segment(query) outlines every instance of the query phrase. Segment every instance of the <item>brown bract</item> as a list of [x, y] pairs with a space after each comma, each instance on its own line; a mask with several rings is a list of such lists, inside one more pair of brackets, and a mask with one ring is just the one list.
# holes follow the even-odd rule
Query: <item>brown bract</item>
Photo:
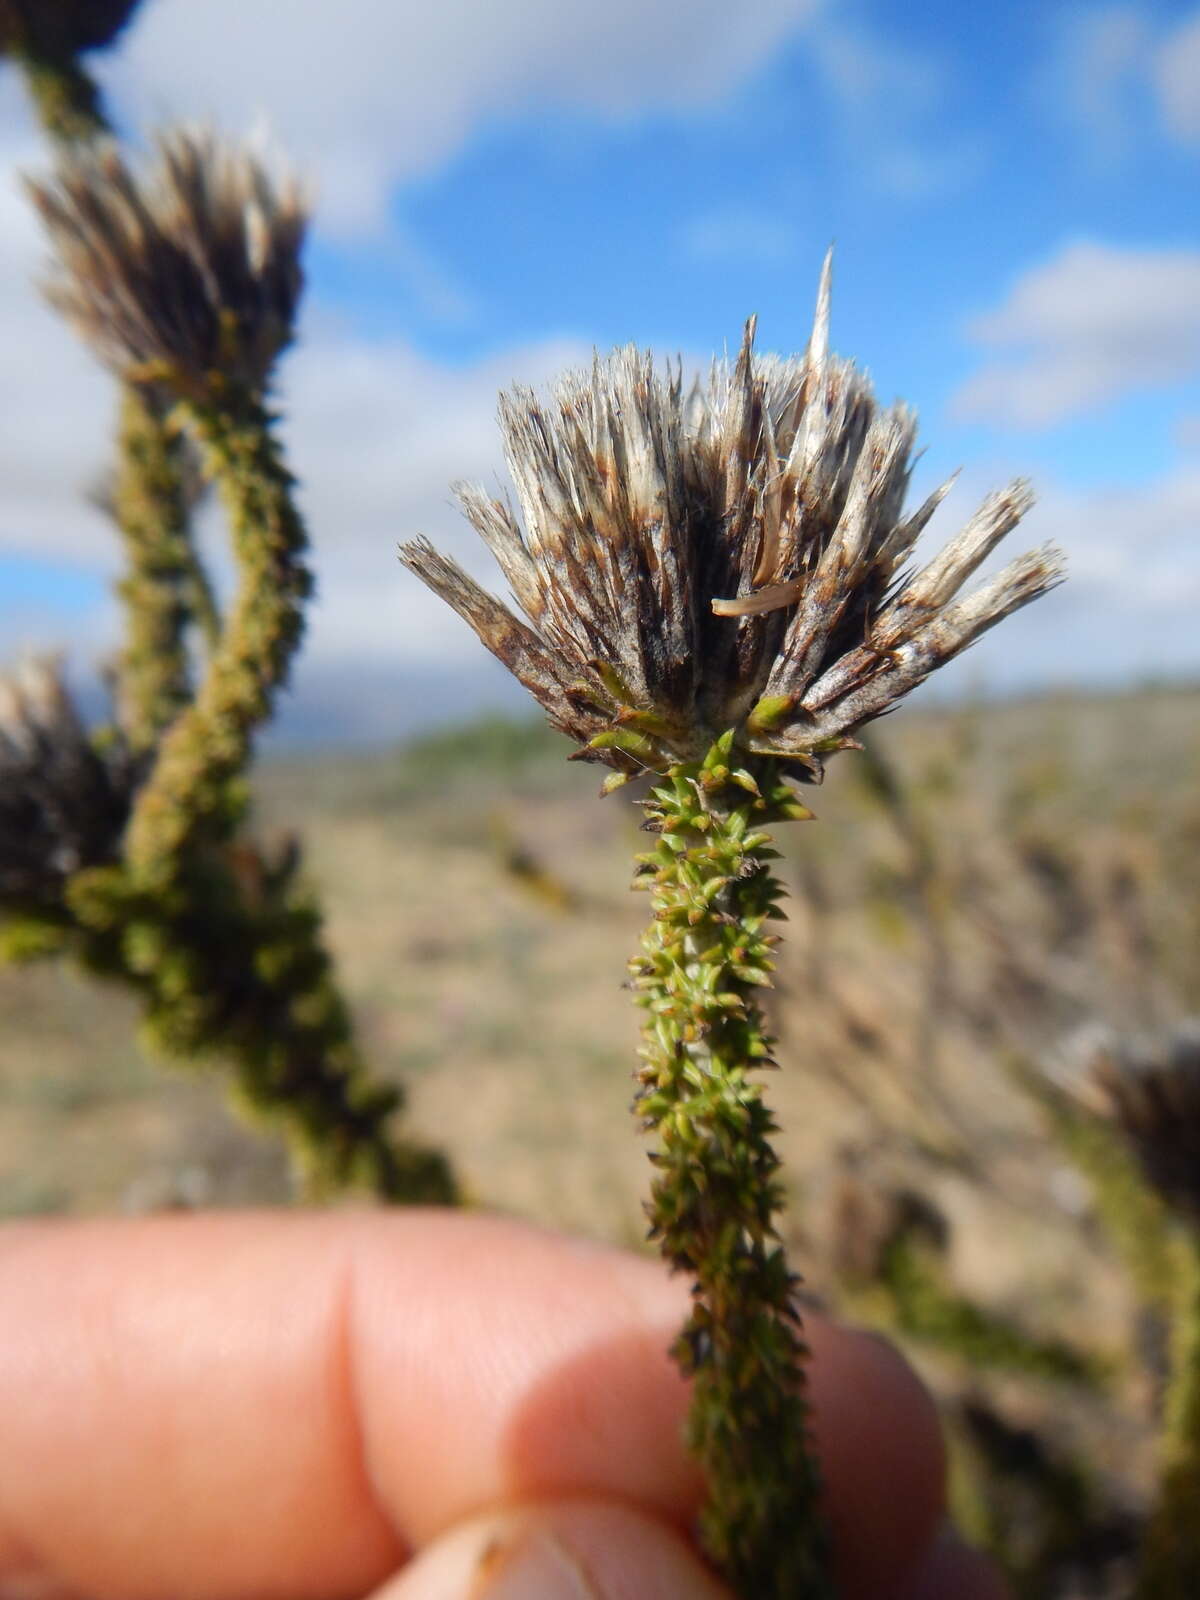
[[56, 662], [31, 661], [16, 675], [0, 677], [0, 905], [57, 906], [67, 878], [80, 868], [113, 859], [132, 804], [138, 774], [126, 751], [116, 743], [102, 753], [92, 741], [75, 708]]
[[55, 176], [48, 182], [30, 181], [30, 191], [49, 233], [55, 259], [46, 293], [106, 364], [124, 378], [161, 380], [180, 393], [204, 400], [225, 384], [260, 391], [280, 350], [290, 341], [302, 279], [299, 260], [308, 212], [299, 186], [287, 176], [277, 180], [247, 151], [222, 144], [208, 132], [174, 131], [159, 138], [154, 161], [135, 175], [113, 143], [74, 148], [60, 157]]
[[1060, 560], [1052, 548], [1024, 555], [963, 599], [958, 592], [1032, 502], [1022, 482], [992, 496], [941, 554], [911, 574], [904, 567], [949, 483], [906, 517], [903, 506], [913, 462], [915, 418], [905, 406], [881, 410], [864, 375], [828, 351], [830, 263], [825, 261], [812, 337], [803, 357], [758, 357], [751, 318], [736, 362], [716, 361], [706, 383], [685, 390], [680, 369], [658, 370], [650, 354], [628, 346], [561, 380], [548, 401], [520, 387], [501, 397], [500, 422], [521, 512], [477, 487], [459, 486], [462, 508], [496, 558], [526, 619], [521, 620], [423, 539], [402, 546], [402, 560], [470, 623], [481, 639], [537, 697], [554, 725], [582, 744], [580, 754], [630, 774], [696, 758], [731, 727], [742, 750], [796, 760], [800, 778], [820, 779], [822, 755], [852, 742], [853, 730], [880, 714], [995, 623], [1060, 580]]
[[57, 60], [68, 59], [79, 53], [106, 46], [112, 43], [136, 10], [139, 0], [0, 0], [0, 54], [22, 52]]

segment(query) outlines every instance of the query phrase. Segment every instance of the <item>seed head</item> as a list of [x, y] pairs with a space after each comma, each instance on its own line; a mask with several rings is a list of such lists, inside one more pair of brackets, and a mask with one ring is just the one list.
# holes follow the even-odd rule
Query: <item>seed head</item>
[[48, 231], [56, 259], [46, 292], [104, 362], [124, 378], [161, 380], [180, 393], [201, 399], [228, 383], [258, 392], [264, 386], [277, 355], [290, 342], [302, 280], [299, 257], [307, 222], [306, 202], [294, 179], [275, 179], [249, 152], [221, 144], [208, 132], [176, 130], [159, 137], [155, 160], [140, 174], [132, 173], [115, 144], [74, 148], [61, 156], [53, 180], [28, 184]]
[[1106, 1029], [1090, 1032], [1076, 1042], [1064, 1073], [1067, 1088], [1086, 1108], [1114, 1123], [1135, 1155], [1148, 1178], [1164, 1199], [1200, 1225], [1200, 1019], [1192, 1018], [1160, 1034], [1122, 1038]]
[[1059, 581], [1059, 557], [1051, 548], [1024, 555], [963, 599], [958, 591], [1032, 502], [1022, 482], [992, 496], [942, 554], [913, 573], [903, 567], [949, 483], [906, 517], [902, 509], [912, 466], [916, 418], [903, 405], [881, 411], [864, 376], [828, 351], [830, 263], [827, 257], [808, 351], [793, 359], [756, 356], [751, 318], [736, 362], [716, 361], [706, 384], [685, 392], [679, 367], [661, 372], [649, 354], [629, 346], [560, 381], [548, 402], [520, 387], [500, 398], [500, 423], [521, 513], [477, 487], [458, 486], [459, 503], [502, 567], [526, 623], [422, 539], [402, 546], [401, 559], [458, 612], [543, 705], [551, 723], [581, 743], [580, 757], [604, 761], [626, 775], [696, 758], [730, 728], [741, 750], [797, 761], [800, 778], [820, 780], [822, 754], [852, 744], [853, 730], [882, 713], [991, 626]]
[[132, 803], [138, 777], [134, 763], [118, 745], [103, 752], [93, 743], [74, 706], [56, 662], [33, 661], [13, 675], [0, 676], [0, 906], [54, 906], [60, 903], [66, 878], [82, 867], [101, 864], [114, 858]]
[[68, 60], [80, 53], [111, 45], [137, 8], [139, 0], [0, 0], [0, 54], [23, 53], [58, 60]]

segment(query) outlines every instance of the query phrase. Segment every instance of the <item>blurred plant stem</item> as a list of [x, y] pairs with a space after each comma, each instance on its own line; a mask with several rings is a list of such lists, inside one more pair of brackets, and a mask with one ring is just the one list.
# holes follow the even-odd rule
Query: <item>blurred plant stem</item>
[[1145, 1178], [1133, 1154], [1112, 1124], [1085, 1110], [1048, 1079], [1034, 1063], [1012, 1055], [1005, 1062], [1013, 1081], [1038, 1104], [1060, 1149], [1088, 1181], [1097, 1214], [1143, 1302], [1160, 1310], [1172, 1306], [1180, 1273], [1180, 1244], [1166, 1204]]
[[122, 385], [117, 469], [112, 494], [113, 517], [123, 539], [128, 569], [116, 588], [126, 612], [124, 639], [116, 667], [117, 719], [132, 750], [139, 755], [150, 753], [191, 698], [191, 669], [186, 632], [200, 605], [210, 646], [215, 642], [216, 616], [207, 582], [193, 558], [188, 499], [185, 484], [187, 442], [180, 431], [169, 426], [164, 399], [157, 391], [131, 384]]
[[1172, 1322], [1171, 1372], [1164, 1405], [1158, 1497], [1146, 1534], [1135, 1600], [1194, 1600], [1200, 1593], [1200, 1230], [1192, 1223], [1187, 1228], [1187, 1248], [1181, 1251], [1180, 1288]]
[[65, 143], [91, 140], [111, 131], [106, 117], [98, 87], [76, 58], [54, 55], [29, 48], [19, 53], [18, 57], [41, 127], [51, 139]]
[[[197, 621], [211, 647], [218, 624], [211, 587], [196, 552], [191, 525], [187, 441], [169, 419], [170, 398], [160, 389], [126, 380], [120, 387], [117, 460], [111, 507], [129, 568], [117, 591], [126, 615], [125, 642], [117, 664], [116, 701], [122, 731], [135, 753], [147, 753], [189, 697], [188, 630]], [[44, 132], [56, 145], [90, 144], [114, 135], [99, 89], [76, 57], [25, 53], [19, 57], [29, 92]]]
[[[396, 1202], [455, 1203], [457, 1187], [444, 1155], [390, 1132], [404, 1098], [400, 1086], [373, 1080], [354, 1043], [352, 1023], [323, 943], [320, 911], [299, 877], [300, 855], [294, 842], [274, 855], [239, 835], [254, 733], [270, 714], [301, 636], [311, 580], [304, 562], [307, 541], [262, 384], [256, 388], [216, 371], [186, 381], [174, 370], [142, 374], [122, 365], [118, 457], [109, 506], [123, 543], [127, 571], [117, 587], [125, 612], [124, 641], [115, 670], [116, 745], [130, 754], [139, 779], [127, 826], [68, 879], [60, 906], [39, 909], [40, 940], [28, 927], [12, 950], [26, 956], [71, 948], [95, 974], [132, 985], [143, 1001], [146, 1042], [170, 1058], [231, 1065], [239, 1099], [287, 1136], [310, 1197], [354, 1186]], [[26, 52], [20, 57], [35, 105], [66, 166], [79, 146], [94, 146], [112, 136], [99, 94], [75, 58]], [[198, 482], [191, 437], [200, 442], [206, 471], [220, 486], [232, 534], [239, 589], [228, 617], [220, 617], [191, 529]], [[198, 169], [201, 229], [187, 244], [220, 253], [240, 231], [265, 222], [234, 207], [226, 236], [208, 238], [219, 202], [221, 168]], [[182, 296], [155, 292], [151, 254], [131, 273], [127, 289], [148, 319], [164, 316], [170, 329]], [[160, 217], [137, 238], [167, 263], [191, 257], [165, 240], [173, 219]], [[87, 210], [93, 221], [119, 181], [103, 164]], [[245, 327], [222, 305], [217, 312], [232, 352]], [[193, 683], [194, 631], [206, 641], [204, 668]], [[101, 225], [103, 267], [121, 241]], [[124, 174], [122, 196], [137, 195], [133, 181]], [[291, 323], [272, 335], [285, 344]]]
[[731, 734], [718, 741], [702, 762], [674, 766], [648, 804], [647, 825], [659, 834], [657, 849], [639, 859], [639, 881], [650, 885], [654, 917], [630, 970], [646, 1017], [637, 1109], [658, 1141], [649, 1217], [667, 1262], [693, 1278], [693, 1310], [672, 1352], [693, 1386], [687, 1438], [705, 1473], [708, 1494], [701, 1525], [706, 1550], [738, 1594], [754, 1600], [815, 1600], [830, 1593], [817, 1466], [811, 1445], [795, 1278], [789, 1270], [776, 1231], [784, 1194], [770, 1137], [776, 1126], [750, 1073], [774, 1065], [755, 991], [769, 984], [781, 887], [768, 864], [777, 855], [761, 825], [809, 815], [767, 760], [751, 770], [730, 771]]
[[134, 876], [147, 884], [167, 886], [177, 874], [189, 848], [203, 837], [228, 832], [239, 808], [229, 788], [248, 762], [252, 732], [269, 714], [303, 630], [303, 603], [311, 591], [311, 579], [303, 560], [308, 539], [292, 498], [292, 479], [271, 429], [271, 417], [258, 397], [244, 393], [227, 403], [183, 406], [205, 450], [207, 468], [218, 484], [229, 520], [239, 575], [239, 591], [194, 699], [165, 734], [152, 772], [137, 800], [126, 839], [126, 856]]

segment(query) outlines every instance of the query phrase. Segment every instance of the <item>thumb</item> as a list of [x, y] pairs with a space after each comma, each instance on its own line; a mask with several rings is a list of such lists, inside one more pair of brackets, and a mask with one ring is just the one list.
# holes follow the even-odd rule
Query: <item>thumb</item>
[[715, 1579], [676, 1529], [643, 1513], [611, 1502], [572, 1500], [524, 1506], [484, 1515], [453, 1527], [426, 1548], [401, 1572], [369, 1600], [729, 1600], [728, 1591]]

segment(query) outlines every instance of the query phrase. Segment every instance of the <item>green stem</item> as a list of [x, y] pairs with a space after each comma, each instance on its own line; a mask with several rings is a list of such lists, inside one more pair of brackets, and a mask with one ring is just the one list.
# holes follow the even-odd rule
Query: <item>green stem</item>
[[28, 49], [18, 53], [27, 86], [41, 124], [48, 136], [63, 144], [91, 141], [112, 132], [97, 85], [75, 59], [50, 56]]
[[1186, 1257], [1187, 1267], [1173, 1325], [1172, 1371], [1166, 1398], [1161, 1446], [1161, 1471], [1158, 1502], [1148, 1526], [1136, 1593], [1137, 1600], [1194, 1600], [1200, 1593], [1200, 1234], [1193, 1229]]
[[[189, 622], [196, 620], [212, 649], [220, 626], [209, 582], [192, 542], [188, 498], [185, 490], [184, 441], [170, 428], [167, 406], [147, 387], [128, 383], [122, 386], [115, 512], [131, 567], [118, 589], [128, 617], [130, 645], [123, 658], [120, 694], [128, 721], [123, 727], [135, 750], [148, 749], [188, 696], [185, 638]], [[95, 82], [76, 59], [40, 55], [26, 49], [19, 57], [41, 125], [50, 139], [61, 146], [93, 143], [114, 133]]]
[[127, 383], [121, 395], [118, 468], [112, 506], [127, 556], [127, 573], [117, 587], [126, 612], [125, 642], [117, 670], [118, 721], [135, 753], [149, 753], [190, 700], [190, 666], [185, 642], [194, 578], [188, 510], [182, 487], [184, 438], [167, 427], [164, 402], [155, 392]]
[[1046, 1116], [1054, 1140], [1089, 1182], [1096, 1211], [1142, 1300], [1155, 1307], [1171, 1306], [1179, 1277], [1179, 1245], [1166, 1204], [1147, 1179], [1119, 1132], [1106, 1120], [1073, 1105], [1063, 1091], [1055, 1087], [1036, 1066], [1019, 1057], [1011, 1057], [1004, 1063], [1017, 1085], [1034, 1099]]
[[155, 767], [137, 803], [127, 836], [126, 853], [132, 871], [147, 882], [170, 883], [198, 838], [227, 835], [238, 814], [233, 784], [248, 760], [253, 730], [268, 716], [301, 637], [303, 605], [312, 588], [304, 559], [308, 538], [292, 497], [293, 481], [271, 430], [271, 417], [258, 397], [243, 395], [225, 405], [187, 407], [226, 505], [239, 573], [239, 592], [195, 700], [164, 737]]
[[783, 891], [768, 864], [776, 855], [760, 826], [805, 813], [768, 764], [734, 774], [726, 766], [733, 740], [727, 734], [702, 762], [674, 767], [652, 800], [647, 824], [661, 834], [657, 850], [640, 859], [641, 877], [651, 888], [654, 918], [641, 944], [645, 955], [630, 966], [647, 1014], [637, 1109], [658, 1140], [649, 1216], [667, 1262], [693, 1277], [693, 1310], [672, 1352], [693, 1387], [687, 1438], [705, 1473], [708, 1495], [701, 1530], [709, 1555], [739, 1595], [749, 1600], [815, 1600], [830, 1593], [817, 1468], [811, 1449], [804, 1372], [805, 1351], [795, 1301], [796, 1281], [779, 1246], [776, 1221], [784, 1200], [778, 1161], [768, 1137], [776, 1128], [751, 1072], [774, 1064], [755, 992], [770, 981], [772, 937], [768, 929]]

